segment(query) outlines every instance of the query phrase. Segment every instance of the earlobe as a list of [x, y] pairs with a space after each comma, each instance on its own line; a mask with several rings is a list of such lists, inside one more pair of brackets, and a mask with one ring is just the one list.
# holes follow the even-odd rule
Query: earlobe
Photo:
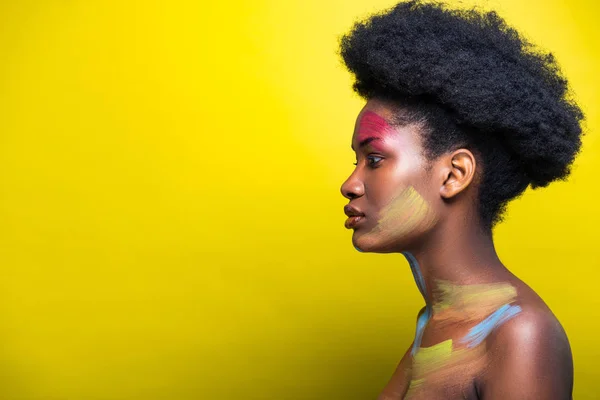
[[447, 164], [443, 170], [444, 176], [444, 180], [440, 189], [440, 194], [443, 198], [448, 199], [453, 198], [468, 187], [473, 180], [475, 173], [476, 165], [476, 161], [472, 152], [466, 149], [459, 149], [446, 157], [444, 161]]

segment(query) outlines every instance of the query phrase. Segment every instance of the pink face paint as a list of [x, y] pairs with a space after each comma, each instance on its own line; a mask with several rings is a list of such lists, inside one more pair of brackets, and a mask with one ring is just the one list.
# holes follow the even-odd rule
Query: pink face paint
[[376, 149], [380, 151], [384, 149], [381, 143], [385, 141], [386, 137], [395, 129], [382, 117], [372, 111], [367, 111], [362, 114], [357, 135], [357, 140], [359, 144], [359, 148], [367, 144], [369, 144]]

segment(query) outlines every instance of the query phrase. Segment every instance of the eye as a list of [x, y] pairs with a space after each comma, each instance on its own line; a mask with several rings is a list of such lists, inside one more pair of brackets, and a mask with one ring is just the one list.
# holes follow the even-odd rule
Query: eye
[[[375, 156], [373, 155], [369, 155], [368, 157], [367, 155], [368, 165], [372, 167], [376, 165], [381, 161], [382, 157]], [[356, 166], [358, 163], [359, 162], [355, 162], [352, 164]], [[378, 159], [374, 161], [371, 161], [375, 159]]]
[[[378, 164], [382, 159], [382, 157], [375, 156], [371, 155], [370, 154], [367, 158], [369, 161], [369, 166], [374, 166]], [[374, 159], [379, 159], [373, 162], [370, 161]]]

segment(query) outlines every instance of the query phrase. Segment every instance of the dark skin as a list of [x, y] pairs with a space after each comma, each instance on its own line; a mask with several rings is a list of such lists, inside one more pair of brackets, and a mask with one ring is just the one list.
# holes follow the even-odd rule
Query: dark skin
[[[460, 383], [460, 390], [452, 390], [442, 382], [428, 382], [428, 395], [420, 398], [507, 400], [512, 399], [572, 399], [573, 367], [571, 351], [565, 332], [552, 312], [538, 295], [504, 266], [495, 251], [491, 230], [483, 229], [476, 210], [477, 188], [482, 171], [474, 154], [469, 149], [457, 149], [431, 161], [425, 154], [421, 141], [422, 125], [414, 124], [397, 127], [382, 132], [379, 138], [364, 146], [358, 146], [365, 136], [361, 118], [370, 110], [388, 121], [402, 106], [380, 99], [370, 99], [358, 116], [352, 144], [357, 156], [357, 167], [341, 187], [342, 193], [354, 207], [364, 213], [364, 220], [354, 228], [352, 243], [363, 252], [410, 252], [418, 262], [427, 289], [424, 294], [426, 305], [435, 302], [433, 292], [440, 279], [458, 285], [472, 285], [505, 282], [517, 289], [516, 301], [523, 311], [496, 329], [484, 340], [485, 364], [450, 373], [449, 380]], [[417, 224], [408, 232], [388, 224], [375, 231], [397, 187], [413, 187], [436, 218], [434, 223]], [[379, 400], [404, 399], [411, 379], [412, 356], [409, 347], [390, 380], [379, 396]], [[431, 318], [423, 331], [421, 347], [433, 346], [447, 339], [464, 335], [473, 324], [459, 321], [442, 325]]]

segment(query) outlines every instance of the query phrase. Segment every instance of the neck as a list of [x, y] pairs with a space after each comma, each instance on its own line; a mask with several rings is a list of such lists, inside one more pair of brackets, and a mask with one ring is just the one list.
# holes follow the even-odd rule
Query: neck
[[504, 266], [498, 258], [494, 246], [491, 232], [483, 232], [475, 226], [466, 229], [463, 224], [459, 230], [457, 226], [449, 227], [445, 232], [441, 229], [431, 234], [427, 242], [402, 253], [407, 258], [417, 286], [423, 297], [429, 312], [435, 314], [437, 310], [455, 306], [452, 302], [459, 303], [464, 307], [464, 299], [469, 298], [472, 303], [483, 297], [489, 297], [490, 290], [503, 296], [507, 295], [510, 291], [505, 287], [499, 287], [497, 283], [508, 281], [512, 275]]

